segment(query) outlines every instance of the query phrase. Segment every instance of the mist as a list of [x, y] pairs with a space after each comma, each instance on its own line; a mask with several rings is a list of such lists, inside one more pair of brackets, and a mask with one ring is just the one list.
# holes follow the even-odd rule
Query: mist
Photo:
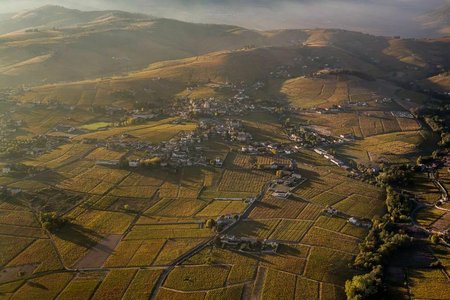
[[47, 4], [52, 4], [84, 10], [121, 10], [144, 13], [157, 17], [172, 18], [190, 22], [232, 24], [249, 28], [263, 30], [293, 28], [339, 28], [360, 31], [380, 35], [399, 35], [405, 37], [430, 36], [434, 34], [420, 22], [418, 17], [436, 9], [441, 5], [450, 2], [446, 0], [305, 0], [282, 0], [278, 1], [258, 0], [194, 0], [188, 1], [172, 0], [96, 0], [83, 2], [70, 0], [59, 1], [45, 0], [0, 0], [0, 14], [16, 12], [22, 10], [35, 8]]

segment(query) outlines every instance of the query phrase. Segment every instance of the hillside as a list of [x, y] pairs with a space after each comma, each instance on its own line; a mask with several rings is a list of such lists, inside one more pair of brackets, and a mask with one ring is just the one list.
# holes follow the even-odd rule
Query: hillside
[[149, 16], [118, 11], [99, 11], [85, 12], [74, 9], [70, 9], [60, 6], [47, 5], [33, 10], [20, 12], [16, 14], [11, 14], [0, 16], [0, 34], [4, 34], [16, 31], [23, 31], [29, 29], [38, 29], [42, 30], [63, 27], [72, 27], [85, 24], [98, 22], [102, 20], [111, 19], [150, 19]]
[[450, 2], [419, 18], [425, 26], [434, 29], [438, 32], [443, 35], [450, 35]]
[[187, 23], [168, 19], [153, 19], [148, 16], [115, 11], [97, 12], [84, 12], [49, 6], [17, 15], [2, 22], [0, 26], [6, 34], [0, 35], [0, 87], [14, 86], [23, 84], [32, 85], [65, 81], [89, 79], [140, 69], [154, 62], [191, 57], [216, 51], [240, 48], [250, 45], [259, 46], [284, 45], [294, 42], [303, 42], [307, 36], [304, 32], [295, 30], [260, 32], [234, 26]]
[[[387, 72], [397, 72], [401, 80], [412, 80], [423, 72], [435, 73], [435, 65], [448, 65], [448, 57], [440, 54], [450, 52], [449, 42], [445, 40], [406, 40], [376, 36], [343, 30], [325, 29], [258, 31], [227, 25], [201, 24], [188, 23], [169, 19], [156, 19], [149, 16], [116, 11], [86, 12], [51, 6], [41, 8], [16, 15], [0, 22], [4, 32], [9, 32], [0, 36], [0, 88], [23, 86], [36, 86], [55, 83], [89, 80], [109, 76], [123, 75], [131, 71], [141, 70], [154, 63], [170, 60], [176, 60], [199, 56], [214, 52], [240, 49], [266, 47], [288, 47], [296, 46], [306, 53], [303, 57], [324, 55], [328, 57], [333, 67], [341, 68], [360, 69], [380, 75]], [[230, 68], [239, 67], [230, 61]], [[260, 59], [251, 57], [250, 62]], [[212, 77], [203, 74], [199, 77]], [[308, 67], [310, 62], [303, 61]], [[252, 70], [254, 74], [259, 70]]]
[[[367, 82], [371, 78], [407, 83], [411, 80], [424, 80], [434, 73], [438, 65], [442, 68], [448, 68], [450, 63], [444, 54], [450, 49], [446, 40], [434, 40], [421, 41], [389, 39], [362, 35], [363, 39], [373, 40], [369, 49], [362, 47], [370, 41], [355, 42], [349, 47], [344, 47], [346, 37], [349, 41], [359, 35], [351, 32], [331, 31], [326, 34], [332, 37], [335, 33], [343, 37], [342, 41], [339, 37], [332, 44], [319, 46], [315, 45], [249, 48], [231, 51], [221, 51], [194, 57], [155, 63], [142, 70], [119, 76], [36, 87], [20, 94], [17, 98], [22, 101], [45, 102], [56, 100], [67, 104], [84, 106], [95, 105], [109, 105], [114, 103], [121, 106], [127, 106], [134, 101], [154, 103], [163, 103], [161, 99], [170, 100], [178, 96], [186, 96], [185, 88], [193, 84], [205, 85], [209, 83], [244, 82], [251, 85], [258, 80], [267, 83], [265, 91], [259, 98], [289, 97], [290, 92], [282, 92], [283, 88], [291, 91], [294, 86], [294, 94], [298, 93], [297, 83], [303, 87], [302, 79], [292, 79], [311, 75], [324, 69], [358, 71], [364, 78], [349, 81]], [[323, 34], [324, 31], [308, 31], [309, 36]], [[373, 87], [368, 89], [373, 92], [377, 91], [376, 84], [370, 83]], [[127, 97], [117, 97], [122, 91], [127, 91]], [[330, 86], [336, 87], [342, 84], [332, 81]], [[307, 83], [308, 92], [314, 92]], [[209, 96], [218, 96], [213, 91]], [[309, 99], [316, 103], [318, 99]], [[343, 84], [348, 84], [348, 77]], [[315, 86], [317, 80], [313, 80]], [[433, 49], [429, 52], [424, 50]]]

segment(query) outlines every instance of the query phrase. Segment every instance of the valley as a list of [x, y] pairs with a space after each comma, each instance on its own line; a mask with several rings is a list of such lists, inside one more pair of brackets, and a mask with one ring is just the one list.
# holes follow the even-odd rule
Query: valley
[[[83, 12], [48, 6], [23, 16], [27, 21], [10, 23], [0, 37], [0, 299], [370, 299], [382, 295], [389, 299], [449, 299], [450, 218], [448, 197], [450, 153], [448, 72], [450, 47], [449, 38], [409, 39], [376, 36], [337, 29], [317, 29], [256, 31], [228, 25], [195, 24], [116, 11]], [[34, 20], [37, 13], [51, 18]], [[372, 287], [378, 294], [366, 295]]]

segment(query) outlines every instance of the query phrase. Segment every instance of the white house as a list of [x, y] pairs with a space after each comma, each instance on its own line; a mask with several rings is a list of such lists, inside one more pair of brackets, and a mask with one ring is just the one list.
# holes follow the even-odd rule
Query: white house
[[2, 171], [3, 174], [7, 174], [11, 172], [11, 168], [9, 167], [4, 167], [3, 166]]
[[132, 160], [130, 161], [129, 162], [129, 167], [135, 168], [139, 167], [140, 163], [139, 160]]

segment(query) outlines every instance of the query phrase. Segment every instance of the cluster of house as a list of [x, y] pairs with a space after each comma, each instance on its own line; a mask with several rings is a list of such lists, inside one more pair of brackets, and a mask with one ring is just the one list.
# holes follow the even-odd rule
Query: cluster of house
[[238, 221], [240, 219], [240, 215], [236, 214], [227, 214], [229, 215], [225, 215], [219, 216], [216, 220], [216, 224], [217, 228], [221, 228], [222, 229], [231, 225]]
[[[168, 141], [164, 141], [158, 144], [154, 145], [145, 142], [132, 140], [104, 141], [99, 142], [93, 141], [85, 141], [88, 142], [95, 142], [98, 147], [104, 147], [112, 149], [121, 149], [145, 151], [146, 155], [144, 158], [140, 159], [128, 160], [125, 162], [128, 167], [133, 168], [137, 168], [143, 166], [155, 165], [156, 164], [165, 167], [169, 166], [172, 167], [193, 166], [206, 164], [206, 159], [202, 154], [202, 147], [196, 145], [202, 141], [202, 140], [198, 132], [192, 131], [187, 132], [181, 132], [175, 137]], [[122, 162], [119, 160], [104, 160], [100, 159], [95, 162], [100, 165], [111, 166], [119, 166]], [[124, 137], [126, 140], [127, 136]]]
[[244, 237], [238, 237], [231, 235], [221, 235], [218, 242], [220, 247], [230, 249], [246, 252], [254, 252], [277, 253], [279, 246], [279, 242], [271, 241], [266, 239], [260, 240], [254, 238]]
[[272, 196], [277, 198], [286, 199], [290, 197], [292, 191], [302, 184], [305, 180], [300, 174], [290, 171], [279, 171], [280, 178], [272, 181], [269, 184], [268, 190], [272, 192]]
[[7, 116], [5, 112], [4, 114], [0, 114], [0, 138], [5, 138], [12, 134], [16, 133], [23, 125], [23, 121], [21, 120], [14, 120], [8, 117]]
[[[267, 141], [265, 142], [254, 142], [248, 143], [244, 145], [240, 148], [240, 152], [251, 155], [267, 155], [265, 154], [281, 156], [286, 155], [290, 155], [298, 152], [301, 147], [295, 145], [278, 143], [274, 142]], [[279, 169], [277, 168], [270, 168], [273, 169]]]
[[338, 138], [334, 137], [329, 133], [320, 131], [315, 128], [311, 126], [297, 126], [295, 127], [286, 127], [286, 131], [288, 135], [289, 140], [299, 144], [301, 147], [306, 147], [329, 146], [339, 144], [346, 142], [341, 138], [343, 137]]
[[392, 116], [400, 118], [403, 118], [414, 119], [414, 115], [407, 111], [393, 111], [391, 112]]
[[6, 175], [12, 172], [12, 167], [9, 165], [2, 165], [1, 168], [2, 172], [1, 173], [2, 175]]
[[334, 156], [328, 153], [327, 151], [320, 148], [315, 148], [314, 151], [315, 152], [327, 159], [334, 164], [346, 170], [350, 170], [352, 169], [343, 162]]
[[249, 143], [252, 139], [252, 135], [244, 130], [243, 126], [239, 120], [230, 119], [226, 119], [223, 121], [213, 118], [208, 119], [202, 119], [199, 123], [199, 128], [201, 132], [201, 136], [206, 140], [214, 136], [219, 136], [227, 140], [234, 141], [242, 143]]
[[184, 117], [186, 118], [193, 115], [200, 116], [217, 116], [244, 115], [249, 112], [255, 110], [255, 106], [249, 101], [250, 97], [246, 94], [244, 89], [237, 91], [236, 95], [227, 99], [218, 99], [213, 97], [198, 99], [190, 99], [186, 98], [178, 99], [170, 109], [170, 115]]
[[343, 107], [345, 106], [338, 105], [333, 107], [327, 108], [314, 108], [310, 110], [312, 110], [316, 113], [321, 114], [336, 114], [344, 111], [346, 108]]
[[385, 104], [389, 104], [393, 102], [393, 98], [385, 97], [381, 99], [376, 99], [375, 102], [378, 103]]

